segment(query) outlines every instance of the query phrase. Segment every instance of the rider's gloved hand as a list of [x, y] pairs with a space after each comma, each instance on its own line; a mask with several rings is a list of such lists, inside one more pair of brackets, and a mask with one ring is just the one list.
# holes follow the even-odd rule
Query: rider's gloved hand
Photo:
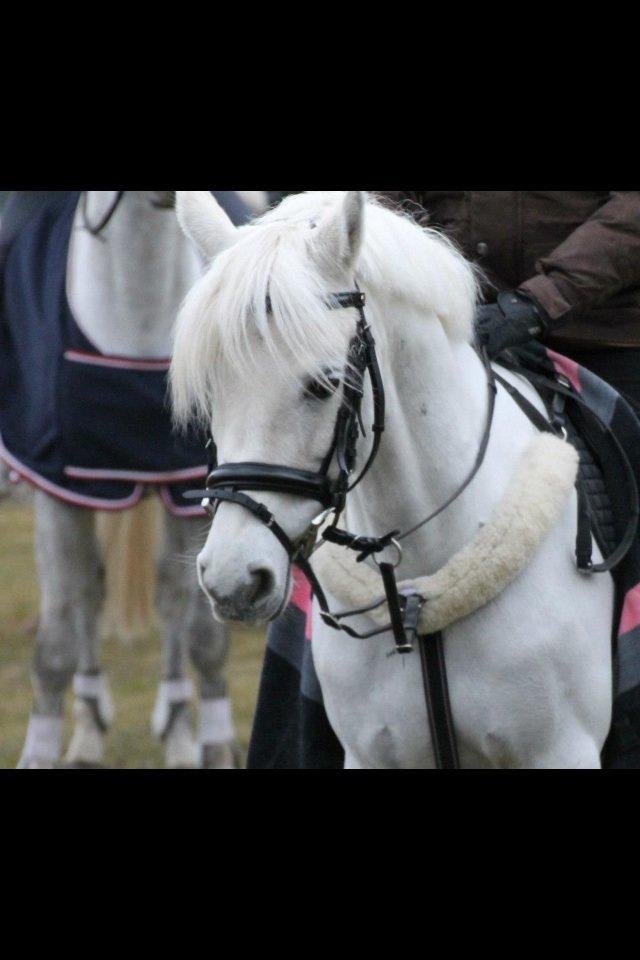
[[476, 316], [476, 329], [479, 342], [486, 350], [491, 359], [506, 349], [523, 344], [545, 333], [549, 325], [549, 317], [540, 305], [531, 298], [517, 291], [500, 292], [496, 304], [482, 305], [478, 308]]

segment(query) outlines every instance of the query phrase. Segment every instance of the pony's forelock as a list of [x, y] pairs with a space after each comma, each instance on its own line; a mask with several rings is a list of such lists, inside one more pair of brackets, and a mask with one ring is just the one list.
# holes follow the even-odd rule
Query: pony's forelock
[[[293, 195], [247, 227], [239, 229], [236, 243], [220, 254], [184, 300], [176, 325], [171, 381], [174, 416], [183, 425], [193, 416], [208, 423], [224, 377], [234, 376], [247, 380], [258, 373], [257, 343], [264, 345], [275, 360], [274, 368], [284, 379], [310, 374], [322, 378], [326, 369], [344, 370], [345, 350], [354, 329], [352, 311], [330, 310], [326, 303], [327, 287], [309, 250], [314, 234], [312, 226], [344, 199], [344, 193], [328, 192]], [[409, 216], [392, 212], [370, 197], [366, 206], [363, 244], [356, 266], [356, 276], [369, 296], [397, 297], [438, 317], [452, 340], [470, 339], [478, 281], [472, 268], [455, 246], [436, 231], [419, 227]]]

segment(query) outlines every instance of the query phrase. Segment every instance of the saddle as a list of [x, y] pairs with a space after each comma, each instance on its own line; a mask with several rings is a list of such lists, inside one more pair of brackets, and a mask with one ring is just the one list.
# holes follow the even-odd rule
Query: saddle
[[[640, 475], [640, 421], [633, 407], [612, 387], [587, 369], [537, 343], [503, 353], [499, 362], [523, 375], [537, 388], [551, 415], [559, 390], [563, 397], [564, 427], [580, 458], [578, 481], [578, 528], [576, 555], [578, 568], [589, 574], [610, 571], [616, 587], [612, 642], [614, 680], [612, 726], [603, 754], [603, 766], [610, 768], [640, 768], [640, 537], [638, 533], [638, 479]], [[591, 537], [596, 541], [605, 560], [601, 565], [591, 562]]]
[[577, 430], [572, 422], [568, 421], [568, 438], [579, 454], [579, 465], [578, 482], [585, 494], [593, 534], [603, 555], [608, 556], [613, 553], [617, 545], [615, 530], [629, 521], [629, 513], [616, 521], [612, 499], [609, 493], [601, 464], [589, 445], [587, 439]]

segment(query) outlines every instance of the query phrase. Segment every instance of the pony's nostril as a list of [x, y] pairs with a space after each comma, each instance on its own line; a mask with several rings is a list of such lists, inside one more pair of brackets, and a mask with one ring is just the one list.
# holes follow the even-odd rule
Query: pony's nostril
[[262, 567], [250, 568], [251, 582], [251, 602], [255, 603], [260, 601], [269, 595], [273, 588], [275, 579], [273, 573], [270, 569]]
[[225, 582], [224, 578], [220, 579], [207, 569], [199, 567], [201, 587], [210, 600], [230, 616], [249, 611], [258, 606], [269, 597], [275, 586], [275, 574], [268, 568], [257, 566], [248, 570], [242, 580], [234, 582]]

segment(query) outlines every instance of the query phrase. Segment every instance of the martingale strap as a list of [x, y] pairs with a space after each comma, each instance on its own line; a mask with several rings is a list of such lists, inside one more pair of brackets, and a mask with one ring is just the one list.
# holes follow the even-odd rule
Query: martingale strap
[[444, 636], [440, 632], [429, 636], [419, 636], [419, 648], [425, 697], [428, 713], [429, 724], [437, 769], [460, 769], [460, 764], [450, 701], [444, 653]]

